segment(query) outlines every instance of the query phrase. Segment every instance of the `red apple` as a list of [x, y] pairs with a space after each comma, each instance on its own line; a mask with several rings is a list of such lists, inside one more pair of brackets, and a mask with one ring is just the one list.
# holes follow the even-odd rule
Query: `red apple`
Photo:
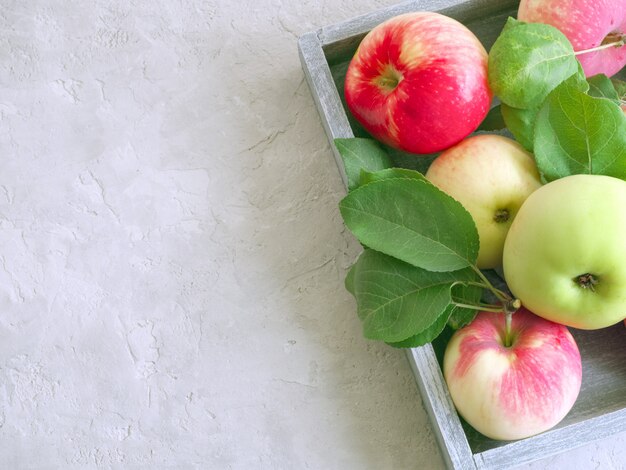
[[411, 153], [424, 154], [444, 150], [459, 142], [477, 128], [488, 112], [492, 96], [487, 80], [487, 52], [471, 31], [455, 20], [437, 13], [417, 12], [394, 17], [379, 25], [366, 35], [350, 63], [345, 80], [345, 98], [350, 111], [369, 133], [379, 140], [391, 146]]
[[480, 244], [477, 266], [482, 269], [491, 269], [501, 266], [504, 243], [509, 228], [517, 212], [528, 196], [542, 185], [539, 174], [532, 155], [524, 150], [517, 142], [504, 136], [485, 134], [470, 137], [439, 155], [430, 166], [425, 176], [428, 180], [461, 203], [472, 216], [479, 234]]
[[471, 324], [455, 332], [447, 347], [444, 358], [444, 374], [451, 396], [459, 414], [472, 426], [487, 437], [500, 440], [511, 440], [525, 438], [548, 430], [561, 421], [573, 406], [581, 387], [581, 357], [574, 339], [565, 326], [545, 320], [522, 308], [513, 314], [511, 332], [511, 346], [505, 346], [505, 314], [481, 312]]
[[[620, 37], [626, 33], [626, 1], [622, 0], [521, 0], [518, 12], [518, 19], [525, 22], [542, 23], [552, 25], [561, 31], [570, 41], [575, 51], [581, 51], [596, 47]], [[579, 55], [578, 58], [582, 65], [586, 76], [591, 76], [601, 73], [612, 76], [626, 65], [626, 46], [610, 48], [591, 53]]]

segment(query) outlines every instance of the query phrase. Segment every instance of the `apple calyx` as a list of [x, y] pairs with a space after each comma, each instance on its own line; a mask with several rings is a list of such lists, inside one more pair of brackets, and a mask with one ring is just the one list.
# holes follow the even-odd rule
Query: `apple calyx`
[[503, 223], [507, 222], [510, 218], [510, 214], [508, 209], [497, 209], [495, 213], [493, 219], [496, 223]]
[[595, 287], [599, 282], [598, 277], [590, 273], [585, 273], [574, 278], [574, 282], [579, 286], [584, 289], [588, 289], [595, 293]]
[[403, 74], [399, 71], [391, 64], [387, 64], [383, 69], [379, 76], [374, 79], [374, 83], [380, 88], [383, 93], [389, 94], [395, 90], [399, 84], [403, 79]]

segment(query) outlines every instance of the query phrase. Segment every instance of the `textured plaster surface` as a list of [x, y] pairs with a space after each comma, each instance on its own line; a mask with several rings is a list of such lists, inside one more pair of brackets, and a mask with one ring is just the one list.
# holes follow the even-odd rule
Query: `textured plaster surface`
[[[392, 4], [393, 0], [332, 1], [118, 0], [3, 0], [0, 9], [0, 463], [1, 469], [307, 469], [443, 469], [443, 464], [405, 356], [399, 351], [362, 339], [352, 300], [342, 287], [345, 272], [360, 250], [344, 229], [336, 206], [344, 190], [297, 57], [296, 36], [318, 27]], [[624, 469], [626, 440], [619, 436], [526, 468]]]

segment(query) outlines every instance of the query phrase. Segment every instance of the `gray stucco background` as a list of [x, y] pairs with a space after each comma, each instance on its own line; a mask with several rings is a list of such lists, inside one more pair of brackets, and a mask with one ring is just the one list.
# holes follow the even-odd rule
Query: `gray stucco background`
[[[393, 4], [394, 0], [331, 1], [117, 0], [2, 0], [0, 12], [0, 467], [8, 469], [104, 468], [293, 469], [440, 469], [444, 467], [404, 353], [363, 339], [351, 296], [342, 289], [345, 272], [360, 250], [357, 243], [344, 228], [336, 206], [344, 190], [299, 62], [296, 37], [321, 26]], [[626, 468], [626, 436], [622, 435], [524, 468], [619, 469]]]

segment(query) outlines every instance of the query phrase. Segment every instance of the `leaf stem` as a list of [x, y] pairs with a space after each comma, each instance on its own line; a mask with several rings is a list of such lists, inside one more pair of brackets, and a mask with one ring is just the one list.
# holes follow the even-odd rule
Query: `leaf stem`
[[614, 47], [621, 47], [626, 45], [626, 35], [617, 36], [617, 40], [602, 44], [593, 48], [588, 49], [575, 52], [575, 56], [598, 51]]
[[501, 302], [506, 303], [513, 299], [506, 293], [494, 287], [491, 283], [482, 272], [482, 271], [475, 266], [476, 265], [471, 265], [472, 269], [474, 270], [484, 283], [486, 288], [492, 292]]
[[505, 310], [501, 307], [499, 307], [492, 305], [476, 305], [460, 303], [453, 301], [452, 303], [456, 306], [462, 308], [467, 308], [469, 309], [485, 311], [499, 313], [501, 313]]
[[452, 284], [452, 288], [453, 287], [457, 285], [470, 286], [470, 285], [480, 287], [484, 289], [488, 289], [489, 287], [485, 284], [481, 282], [471, 281], [456, 281]]

